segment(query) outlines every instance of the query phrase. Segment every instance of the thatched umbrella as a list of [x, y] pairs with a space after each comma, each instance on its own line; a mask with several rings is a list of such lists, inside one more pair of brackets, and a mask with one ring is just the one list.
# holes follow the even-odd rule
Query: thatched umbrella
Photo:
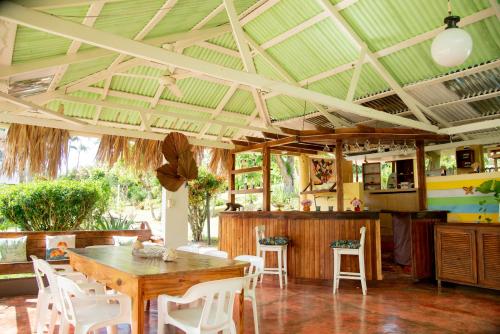
[[217, 148], [211, 148], [211, 154], [210, 159], [208, 167], [211, 172], [217, 175], [225, 178], [231, 169], [232, 159], [230, 150]]
[[42, 175], [51, 178], [55, 178], [63, 162], [68, 156], [68, 143], [70, 136], [67, 130], [58, 129], [36, 126], [17, 124], [11, 124], [7, 133], [5, 148], [5, 158], [2, 165], [2, 173], [9, 177], [13, 177], [16, 173], [23, 174], [27, 172], [32, 175]]

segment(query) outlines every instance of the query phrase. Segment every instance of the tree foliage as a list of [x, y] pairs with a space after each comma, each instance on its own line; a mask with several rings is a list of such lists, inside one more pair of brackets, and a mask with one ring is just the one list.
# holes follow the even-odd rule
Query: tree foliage
[[224, 189], [224, 179], [209, 173], [205, 168], [200, 168], [197, 178], [188, 182], [189, 192], [189, 208], [188, 219], [192, 232], [194, 241], [201, 241], [204, 225], [207, 218], [207, 198], [209, 199]]
[[62, 180], [54, 181], [37, 181], [29, 183], [2, 187], [0, 191], [0, 213], [9, 221], [15, 224], [23, 230], [32, 231], [61, 231], [78, 229], [97, 216], [101, 216], [107, 209], [110, 193], [109, 188], [103, 182], [92, 180], [84, 181]]

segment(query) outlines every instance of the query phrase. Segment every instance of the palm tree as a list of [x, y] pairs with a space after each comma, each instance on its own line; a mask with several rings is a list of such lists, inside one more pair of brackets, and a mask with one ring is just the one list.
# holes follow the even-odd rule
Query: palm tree
[[86, 152], [88, 149], [88, 147], [82, 143], [80, 142], [78, 149], [77, 163], [76, 167], [77, 171], [79, 168], [80, 156], [81, 152]]

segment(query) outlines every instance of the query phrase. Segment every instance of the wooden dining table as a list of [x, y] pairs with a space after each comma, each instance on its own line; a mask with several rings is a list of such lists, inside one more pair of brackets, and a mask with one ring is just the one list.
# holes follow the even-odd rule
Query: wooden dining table
[[[68, 249], [70, 264], [74, 269], [103, 284], [110, 288], [130, 296], [132, 300], [132, 316], [131, 333], [136, 334], [144, 334], [145, 317], [144, 302], [163, 294], [178, 296], [182, 295], [192, 286], [202, 282], [244, 276], [244, 269], [250, 264], [246, 262], [225, 259], [193, 253], [179, 251], [177, 259], [173, 262], [165, 262], [159, 258], [144, 258], [132, 255], [131, 248], [125, 247], [108, 246], [96, 248]], [[238, 332], [243, 333], [244, 294], [242, 292], [239, 296], [239, 321]]]

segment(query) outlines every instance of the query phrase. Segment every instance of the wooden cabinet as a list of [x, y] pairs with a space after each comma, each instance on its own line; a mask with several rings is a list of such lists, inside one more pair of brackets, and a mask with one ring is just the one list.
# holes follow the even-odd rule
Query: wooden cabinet
[[364, 163], [362, 166], [363, 182], [364, 186], [364, 190], [377, 190], [381, 189], [381, 168], [380, 163]]
[[472, 224], [465, 224], [458, 223], [454, 224], [440, 224], [435, 226], [436, 273], [436, 277], [439, 284], [443, 281], [447, 281], [452, 282], [496, 289], [500, 289], [500, 225]]

